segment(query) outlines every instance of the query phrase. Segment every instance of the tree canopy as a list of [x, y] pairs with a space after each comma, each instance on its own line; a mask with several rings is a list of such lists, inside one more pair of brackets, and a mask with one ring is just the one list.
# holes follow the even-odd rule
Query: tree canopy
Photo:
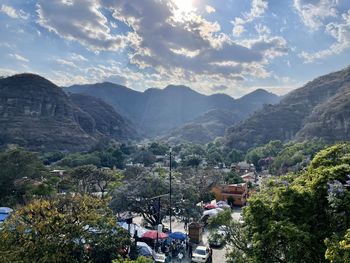
[[114, 259], [118, 258], [124, 246], [128, 245], [130, 241], [127, 232], [116, 226], [116, 221], [111, 211], [103, 200], [89, 196], [74, 195], [76, 196], [62, 196], [55, 198], [35, 200], [27, 205], [16, 210], [9, 220], [5, 222], [0, 233], [0, 262], [35, 262], [39, 263], [62, 262], [110, 262]]
[[243, 213], [244, 225], [229, 223], [230, 237], [231, 252], [229, 256], [229, 262], [329, 262], [349, 262], [350, 197], [349, 183], [350, 179], [350, 144], [339, 144], [320, 151], [313, 159], [307, 170], [294, 174], [274, 178], [258, 193], [252, 195], [248, 200], [249, 206], [245, 207]]

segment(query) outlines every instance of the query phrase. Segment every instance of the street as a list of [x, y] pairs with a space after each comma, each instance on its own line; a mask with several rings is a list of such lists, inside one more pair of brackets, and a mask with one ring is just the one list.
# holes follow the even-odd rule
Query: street
[[[213, 253], [212, 262], [215, 263], [224, 263], [225, 261], [225, 255], [227, 250], [226, 246], [221, 248], [213, 248]], [[172, 223], [172, 229], [174, 233], [176, 231], [185, 232], [184, 227], [184, 223], [179, 221], [173, 218]], [[241, 218], [241, 208], [237, 207], [235, 207], [232, 211], [232, 218], [238, 222]], [[206, 245], [208, 244], [208, 240], [209, 232], [206, 228], [203, 234], [202, 243], [200, 244]], [[169, 228], [169, 219], [167, 218], [163, 220], [163, 223], [165, 227]], [[134, 222], [137, 224], [141, 224], [142, 218], [140, 217], [136, 217], [138, 218], [134, 218]], [[181, 262], [185, 263], [191, 262], [191, 261], [187, 254], [186, 256]], [[173, 262], [180, 262], [176, 259], [173, 259], [172, 263]]]

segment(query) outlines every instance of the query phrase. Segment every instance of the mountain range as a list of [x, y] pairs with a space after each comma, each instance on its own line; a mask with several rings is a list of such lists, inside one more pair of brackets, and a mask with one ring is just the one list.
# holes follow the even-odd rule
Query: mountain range
[[0, 79], [0, 147], [5, 147], [10, 144], [16, 144], [31, 150], [42, 151], [87, 151], [103, 140], [112, 140], [123, 142], [145, 138], [164, 140], [168, 142], [179, 143], [183, 142], [206, 143], [224, 135], [224, 142], [226, 147], [244, 150], [267, 143], [272, 140], [288, 141], [292, 140], [301, 141], [316, 138], [323, 138], [327, 143], [350, 139], [350, 67], [319, 77], [281, 98], [264, 90], [257, 90], [238, 99], [223, 94], [203, 95], [187, 87], [170, 85], [163, 89], [149, 89], [144, 92], [139, 92], [113, 83], [102, 83], [86, 85], [76, 85], [65, 88], [59, 87], [41, 76], [30, 74], [20, 74]]
[[[138, 92], [123, 86], [111, 83], [98, 83], [100, 84], [80, 85], [76, 85], [63, 89], [69, 94], [85, 94], [102, 99], [113, 107], [120, 114], [131, 121], [139, 130], [143, 131], [144, 136], [153, 138], [156, 136], [172, 135], [175, 128], [179, 132], [184, 131], [191, 125], [201, 125], [201, 122], [211, 110], [219, 110], [229, 112], [234, 117], [233, 121], [231, 115], [222, 125], [222, 129], [219, 133], [215, 132], [212, 134], [220, 136], [223, 135], [226, 128], [248, 117], [251, 113], [260, 108], [265, 104], [273, 104], [279, 102], [279, 97], [264, 90], [257, 90], [239, 99], [235, 99], [225, 94], [216, 94], [208, 96], [199, 93], [185, 86], [180, 86], [170, 85], [163, 89], [148, 88], [145, 92]], [[209, 142], [207, 141], [214, 137], [210, 135], [202, 141]]]
[[300, 88], [293, 91], [288, 94], [276, 105], [265, 105], [260, 111], [256, 112], [241, 123], [227, 130], [225, 137], [226, 146], [239, 149], [244, 150], [267, 143], [272, 140], [279, 140], [283, 141], [294, 140], [300, 141], [313, 138], [322, 138], [327, 142], [333, 142], [350, 139], [350, 66], [345, 69], [322, 76], [317, 78]]

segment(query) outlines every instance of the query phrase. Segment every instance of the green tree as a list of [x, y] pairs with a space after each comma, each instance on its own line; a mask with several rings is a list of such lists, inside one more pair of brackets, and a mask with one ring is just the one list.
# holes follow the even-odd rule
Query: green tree
[[224, 179], [226, 184], [235, 184], [242, 183], [244, 182], [242, 178], [235, 172], [232, 171], [226, 174]]
[[0, 262], [35, 262], [39, 263], [62, 262], [110, 262], [119, 256], [118, 251], [131, 243], [127, 233], [116, 225], [115, 218], [105, 202], [100, 199], [88, 196], [74, 195], [76, 196], [63, 196], [55, 198], [35, 200], [26, 206], [18, 209], [4, 225], [0, 233]]
[[298, 173], [271, 179], [271, 181], [257, 193], [252, 195], [249, 199], [249, 206], [245, 207], [243, 213], [244, 224], [240, 229], [235, 227], [237, 237], [241, 237], [242, 244], [246, 244], [236, 253], [230, 253], [228, 262], [328, 262], [327, 258], [339, 263], [338, 258], [347, 259], [346, 250], [339, 244], [347, 244], [347, 231], [350, 227], [350, 192], [347, 186], [350, 173], [350, 144], [338, 144], [319, 152], [312, 161], [307, 170]]
[[[3, 205], [11, 205], [18, 202], [23, 203], [26, 196], [32, 192], [38, 186], [45, 183], [42, 179], [48, 176], [47, 170], [43, 165], [41, 161], [36, 154], [24, 150], [19, 148], [11, 149], [4, 152], [0, 153], [0, 199]], [[40, 186], [43, 190], [44, 185]], [[38, 190], [37, 194], [41, 193]]]

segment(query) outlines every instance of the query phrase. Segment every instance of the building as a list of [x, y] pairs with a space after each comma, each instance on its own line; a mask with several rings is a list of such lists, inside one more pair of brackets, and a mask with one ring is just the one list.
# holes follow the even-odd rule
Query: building
[[255, 169], [254, 164], [250, 164], [244, 161], [245, 162], [240, 162], [236, 164], [232, 164], [231, 166], [231, 170], [236, 172], [240, 175], [242, 175], [251, 172], [255, 172]]
[[256, 181], [256, 176], [254, 172], [250, 172], [248, 173], [241, 176], [241, 177], [245, 183], [255, 183]]
[[248, 196], [248, 188], [247, 183], [242, 183], [238, 184], [220, 185], [218, 185], [213, 187], [212, 191], [215, 195], [216, 200], [218, 201], [223, 200], [221, 201], [226, 201], [229, 203], [233, 202], [233, 205], [241, 206], [245, 206]]

